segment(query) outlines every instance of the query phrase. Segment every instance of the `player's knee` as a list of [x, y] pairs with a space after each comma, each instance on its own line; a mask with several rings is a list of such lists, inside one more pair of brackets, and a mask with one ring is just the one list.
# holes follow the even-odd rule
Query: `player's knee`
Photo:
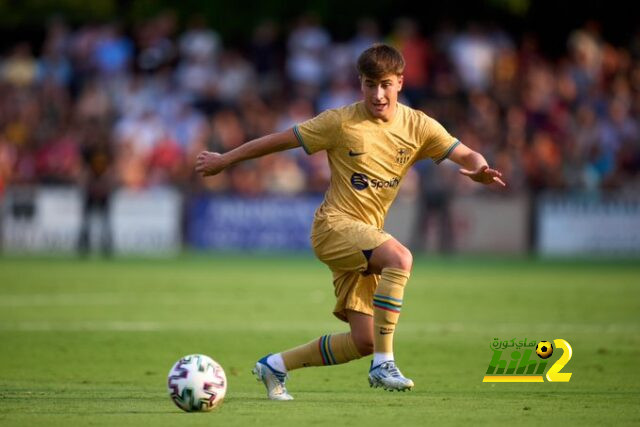
[[405, 247], [399, 244], [395, 249], [389, 267], [397, 268], [406, 271], [411, 271], [412, 266], [413, 262], [413, 257], [410, 251]]

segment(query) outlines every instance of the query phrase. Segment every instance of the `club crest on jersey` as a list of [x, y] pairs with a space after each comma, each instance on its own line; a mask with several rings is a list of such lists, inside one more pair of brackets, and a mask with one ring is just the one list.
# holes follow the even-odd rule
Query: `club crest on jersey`
[[403, 148], [398, 148], [397, 151], [395, 159], [395, 163], [401, 165], [406, 164], [409, 160], [410, 159], [412, 154], [412, 150], [411, 149]]

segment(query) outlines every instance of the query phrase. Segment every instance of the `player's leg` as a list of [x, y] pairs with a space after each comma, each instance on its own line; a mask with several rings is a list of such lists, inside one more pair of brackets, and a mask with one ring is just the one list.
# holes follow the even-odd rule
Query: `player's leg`
[[[375, 287], [375, 281], [370, 278], [365, 278], [356, 272], [335, 271], [334, 276], [334, 285], [336, 290], [337, 302], [333, 313], [342, 320], [349, 322], [351, 326], [351, 332], [324, 335], [304, 344], [279, 353], [267, 355], [258, 361], [253, 372], [263, 381], [267, 389], [269, 398], [273, 400], [289, 400], [293, 399], [288, 393], [285, 386], [286, 377], [289, 371], [306, 367], [321, 366], [328, 366], [345, 363], [371, 353], [372, 346], [372, 321], [370, 304], [365, 304], [370, 298]], [[365, 310], [368, 315], [353, 310]], [[367, 299], [363, 298], [367, 294]]]
[[345, 313], [350, 326], [350, 333], [358, 353], [362, 356], [370, 355], [373, 351], [373, 319], [372, 315], [350, 310], [346, 310]]
[[[360, 353], [359, 348], [369, 349], [366, 354], [370, 354], [373, 347], [370, 340], [367, 347], [363, 333], [357, 336], [359, 341], [355, 341], [351, 331], [344, 333], [324, 335], [307, 343], [280, 353], [267, 355], [257, 362], [253, 372], [257, 375], [258, 379], [263, 381], [267, 389], [268, 397], [273, 400], [290, 400], [294, 398], [286, 391], [285, 382], [289, 371], [305, 367], [320, 366], [328, 366], [345, 363], [360, 358], [364, 355]], [[368, 325], [371, 327], [372, 321]]]
[[[390, 235], [377, 227], [356, 221], [342, 220], [333, 220], [332, 227], [333, 233], [327, 234], [333, 239], [329, 242], [320, 241], [314, 248], [319, 258], [333, 268], [340, 270], [353, 270], [374, 274], [360, 275], [357, 284], [344, 290], [336, 285], [336, 295], [338, 299], [334, 312], [339, 318], [347, 319], [340, 312], [339, 307], [343, 299], [349, 302], [342, 305], [344, 309], [373, 314], [374, 330], [373, 328], [374, 360], [369, 373], [370, 384], [393, 390], [405, 390], [413, 387], [413, 382], [402, 375], [395, 365], [393, 353], [393, 337], [403, 301], [404, 291], [412, 266], [412, 257], [410, 251]], [[344, 242], [344, 247], [335, 247]], [[320, 250], [326, 246], [329, 250]]]
[[376, 387], [380, 386], [392, 390], [404, 390], [413, 387], [413, 382], [402, 375], [395, 365], [393, 349], [393, 340], [395, 330], [403, 303], [404, 289], [409, 278], [412, 265], [412, 256], [409, 250], [395, 239], [389, 239], [373, 250], [369, 259], [368, 270], [376, 274], [380, 274], [380, 279], [373, 295], [373, 320], [374, 324], [373, 333], [374, 355], [369, 376], [370, 384]]
[[[318, 258], [331, 268], [334, 276], [335, 294], [337, 298], [334, 314], [340, 319], [350, 323], [352, 332], [339, 334], [325, 335], [310, 342], [283, 352], [266, 356], [257, 362], [254, 371], [267, 388], [269, 398], [276, 400], [292, 400], [285, 387], [287, 371], [310, 366], [323, 366], [343, 363], [362, 357], [361, 349], [370, 355], [373, 318], [373, 295], [378, 283], [378, 275], [363, 276], [360, 272], [364, 272], [367, 267], [372, 250], [369, 248], [377, 248], [392, 237], [376, 227], [351, 220], [338, 221], [334, 220], [330, 226], [324, 223], [314, 224], [313, 248]], [[350, 312], [359, 313], [366, 317], [350, 314]]]
[[268, 361], [271, 366], [281, 372], [286, 372], [304, 367], [321, 366], [327, 366], [345, 363], [371, 353], [361, 353], [358, 347], [363, 345], [368, 337], [365, 328], [372, 325], [372, 321], [367, 322], [356, 315], [364, 312], [363, 316], [372, 319], [364, 314], [371, 313], [371, 307], [363, 297], [363, 295], [370, 297], [375, 286], [375, 280], [365, 278], [356, 272], [335, 271], [334, 276], [334, 283], [337, 300], [334, 309], [334, 313], [339, 319], [350, 323], [352, 331], [355, 329], [357, 334], [354, 338], [351, 332], [323, 335], [307, 343], [268, 357]]
[[388, 268], [394, 268], [409, 272], [411, 270], [413, 263], [413, 259], [411, 251], [394, 238], [391, 238], [372, 250], [371, 255], [369, 258], [367, 271], [374, 274], [381, 274], [383, 269]]

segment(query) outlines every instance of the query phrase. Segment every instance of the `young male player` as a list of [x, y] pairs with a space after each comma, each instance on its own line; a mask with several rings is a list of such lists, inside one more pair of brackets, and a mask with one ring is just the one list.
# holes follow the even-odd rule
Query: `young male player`
[[404, 289], [412, 267], [412, 256], [409, 250], [382, 229], [385, 216], [408, 169], [418, 160], [429, 158], [438, 163], [447, 158], [463, 166], [459, 172], [480, 183], [505, 185], [499, 171], [489, 168], [483, 156], [473, 151], [454, 138], [437, 122], [425, 114], [396, 102], [403, 83], [404, 58], [396, 49], [379, 43], [364, 51], [357, 62], [363, 96], [362, 102], [325, 112], [288, 130], [255, 139], [227, 153], [202, 152], [197, 156], [196, 171], [204, 176], [215, 175], [227, 167], [241, 161], [300, 146], [309, 154], [322, 150], [327, 151], [331, 174], [330, 186], [321, 205], [316, 211], [312, 228], [311, 241], [316, 256], [331, 268], [337, 301], [333, 313], [340, 319], [349, 323], [351, 332], [323, 336], [293, 349], [265, 356], [257, 362], [253, 371], [266, 386], [269, 398], [275, 400], [293, 400], [284, 386], [288, 371], [304, 367], [340, 364], [374, 353], [368, 377], [371, 386], [403, 391], [414, 386], [413, 381], [403, 376], [394, 361], [393, 336], [402, 306]]

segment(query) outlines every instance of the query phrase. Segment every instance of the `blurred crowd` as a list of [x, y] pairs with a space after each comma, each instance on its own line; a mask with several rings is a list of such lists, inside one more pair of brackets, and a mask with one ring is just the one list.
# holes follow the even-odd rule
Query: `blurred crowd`
[[[519, 35], [517, 39], [495, 25], [472, 24], [461, 28], [446, 24], [426, 35], [412, 19], [398, 19], [385, 35], [375, 20], [364, 18], [358, 22], [350, 39], [338, 40], [312, 15], [301, 16], [286, 30], [267, 20], [249, 31], [253, 34], [241, 45], [229, 45], [198, 15], [181, 27], [172, 13], [164, 13], [132, 28], [126, 28], [116, 23], [90, 24], [73, 28], [60, 19], [50, 21], [40, 44], [20, 42], [0, 55], [0, 198], [8, 186], [37, 183], [82, 185], [99, 200], [117, 187], [144, 188], [168, 184], [189, 192], [204, 190], [247, 195], [323, 192], [328, 184], [328, 166], [323, 152], [309, 157], [301, 149], [280, 153], [234, 166], [216, 177], [203, 180], [193, 173], [194, 157], [200, 150], [227, 151], [253, 138], [290, 127], [322, 111], [357, 101], [360, 96], [355, 61], [360, 52], [376, 41], [388, 42], [399, 48], [406, 58], [405, 83], [401, 101], [436, 118], [459, 140], [485, 154], [490, 163], [504, 172], [511, 193], [535, 193], [545, 190], [580, 191], [614, 190], [639, 193], [640, 185], [640, 37], [630, 38], [627, 46], [614, 46], [601, 37], [598, 22], [589, 22], [558, 42], [566, 47], [564, 55], [552, 57], [541, 50], [535, 34]], [[423, 161], [406, 179], [405, 193], [471, 191], [450, 166], [435, 168]]]

